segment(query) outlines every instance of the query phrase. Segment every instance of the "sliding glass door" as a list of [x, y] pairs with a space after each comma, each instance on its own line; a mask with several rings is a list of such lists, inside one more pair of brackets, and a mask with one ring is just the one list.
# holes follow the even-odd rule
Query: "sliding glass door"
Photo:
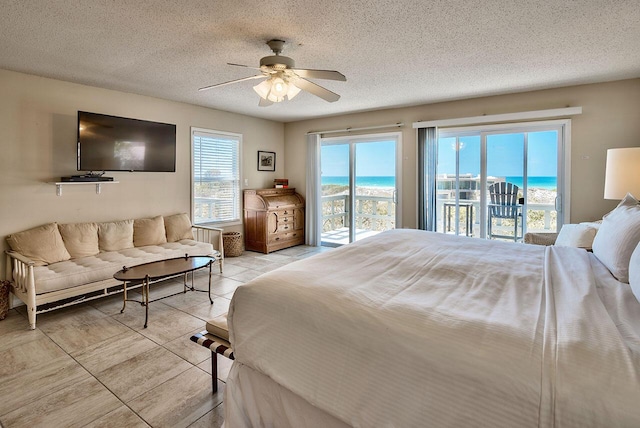
[[435, 187], [437, 193], [434, 214], [436, 231], [445, 233], [475, 237], [520, 241], [526, 232], [554, 232], [560, 229], [562, 216], [561, 210], [562, 186], [563, 133], [560, 126], [544, 125], [525, 125], [519, 128], [494, 127], [439, 130], [436, 146]]
[[480, 135], [458, 135], [444, 136], [438, 139], [437, 162], [438, 168], [436, 179], [437, 198], [436, 203], [436, 227], [439, 232], [470, 236], [479, 236], [480, 231], [477, 226], [480, 213], [481, 183], [480, 177], [481, 167], [481, 152]]
[[341, 138], [323, 139], [321, 147], [321, 186], [323, 223], [321, 245], [336, 246], [355, 241], [398, 226], [398, 173], [397, 161], [400, 147], [399, 134], [394, 133], [353, 138]]

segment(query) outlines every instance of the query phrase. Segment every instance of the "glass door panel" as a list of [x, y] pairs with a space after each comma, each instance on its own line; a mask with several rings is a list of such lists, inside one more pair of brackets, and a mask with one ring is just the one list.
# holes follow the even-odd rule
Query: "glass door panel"
[[558, 130], [534, 132], [528, 133], [527, 150], [527, 170], [526, 231], [531, 232], [556, 232], [558, 228], [558, 214], [556, 210], [556, 202], [558, 195]]
[[473, 136], [465, 136], [459, 137], [458, 148], [459, 168], [458, 179], [458, 212], [456, 216], [456, 223], [459, 235], [473, 236], [480, 237], [480, 230], [477, 226], [479, 221], [481, 193], [481, 178], [480, 174], [481, 166], [481, 139], [479, 135]]
[[355, 142], [355, 233], [354, 240], [358, 240], [386, 230], [394, 229], [396, 224], [396, 141]]
[[[437, 164], [436, 187], [437, 196], [436, 203], [436, 231], [442, 233], [455, 233], [455, 222], [453, 232], [451, 229], [451, 219], [455, 217], [455, 202], [456, 182], [457, 166], [456, 153], [454, 148], [458, 137], [441, 137], [438, 139], [437, 158]], [[454, 208], [454, 214], [450, 213], [452, 204]]]
[[470, 236], [480, 236], [480, 231], [477, 226], [479, 220], [481, 187], [480, 183], [481, 155], [481, 140], [479, 135], [471, 135], [469, 136], [441, 137], [438, 141], [438, 153], [436, 186], [437, 190], [436, 211], [436, 230], [439, 232]]
[[[526, 176], [524, 157], [525, 151], [525, 133], [520, 133], [490, 134], [486, 136], [486, 149], [487, 221], [486, 236], [490, 239], [500, 239], [516, 241], [521, 241], [524, 234], [524, 222], [523, 209], [526, 202], [526, 184], [523, 178]], [[505, 187], [499, 191], [491, 192], [498, 183], [506, 183]], [[518, 207], [504, 207], [510, 204], [516, 204]]]
[[351, 212], [350, 183], [350, 172], [351, 156], [350, 143], [342, 144], [321, 144], [321, 162], [322, 218], [323, 222], [321, 240], [322, 245], [335, 246], [350, 243]]

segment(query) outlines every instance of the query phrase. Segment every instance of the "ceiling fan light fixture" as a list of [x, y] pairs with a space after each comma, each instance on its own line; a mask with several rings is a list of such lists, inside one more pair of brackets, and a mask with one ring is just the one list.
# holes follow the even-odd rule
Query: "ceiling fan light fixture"
[[271, 91], [271, 84], [270, 79], [263, 81], [259, 84], [253, 87], [254, 91], [262, 98], [266, 100], [267, 99], [268, 99], [269, 92]]
[[289, 86], [287, 94], [287, 99], [290, 100], [294, 98], [301, 90], [301, 89], [297, 87], [294, 83], [289, 82]]
[[289, 85], [280, 77], [274, 77], [270, 79], [271, 81], [271, 94], [279, 98], [283, 97], [288, 94]]
[[[262, 98], [275, 103], [284, 101], [285, 99], [292, 90], [293, 85], [288, 84], [285, 80], [279, 77], [272, 77], [253, 87], [256, 93]], [[296, 94], [300, 89], [294, 88], [292, 93]]]

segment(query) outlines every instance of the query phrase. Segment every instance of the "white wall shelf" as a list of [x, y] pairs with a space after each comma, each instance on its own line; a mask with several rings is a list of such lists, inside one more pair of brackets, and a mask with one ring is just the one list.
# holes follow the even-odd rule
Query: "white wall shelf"
[[75, 185], [95, 185], [96, 194], [101, 194], [101, 186], [104, 184], [118, 184], [120, 181], [98, 181], [100, 182], [91, 181], [89, 182], [58, 182], [50, 183], [56, 185], [56, 195], [61, 197], [62, 193], [62, 186]]

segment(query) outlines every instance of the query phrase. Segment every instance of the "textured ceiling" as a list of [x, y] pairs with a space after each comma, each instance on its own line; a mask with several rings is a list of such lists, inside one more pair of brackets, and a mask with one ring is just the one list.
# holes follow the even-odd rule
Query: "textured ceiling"
[[[342, 1], [314, 0], [261, 1], [197, 0], [179, 1], [145, 0], [0, 0], [0, 68], [90, 85], [173, 100], [285, 122], [314, 117], [577, 84], [640, 77], [640, 2], [636, 0], [533, 0], [437, 1], [415, 0]], [[199, 93], [198, 87], [254, 75], [252, 70], [229, 66], [227, 62], [258, 66], [260, 58], [271, 54], [265, 42], [274, 37], [288, 41], [283, 54], [294, 58], [297, 67], [338, 70], [347, 77], [347, 82], [314, 81], [343, 96], [333, 104], [304, 92], [292, 101], [258, 108], [258, 95], [251, 89], [258, 81], [248, 81]]]

